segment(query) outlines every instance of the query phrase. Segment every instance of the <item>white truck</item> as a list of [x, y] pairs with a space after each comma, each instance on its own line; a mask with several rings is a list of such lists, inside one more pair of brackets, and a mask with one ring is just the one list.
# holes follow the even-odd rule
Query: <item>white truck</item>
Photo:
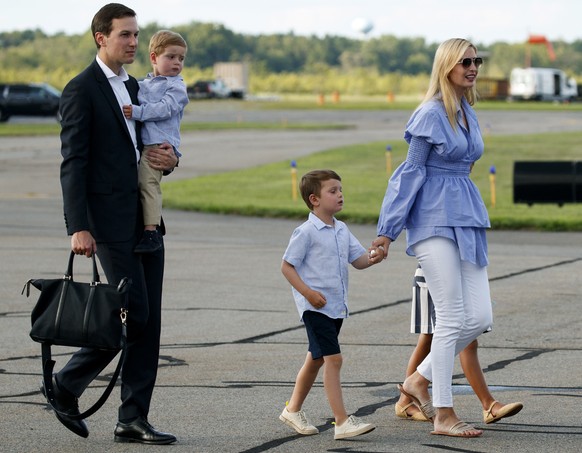
[[573, 100], [578, 96], [576, 79], [568, 78], [564, 71], [552, 68], [541, 68], [531, 67], [529, 68], [515, 68], [511, 70], [509, 95], [511, 100], [533, 100], [567, 102]]
[[230, 97], [240, 99], [244, 99], [244, 98], [248, 92], [248, 83], [249, 72], [248, 63], [244, 62], [218, 62], [214, 64], [214, 76], [215, 78], [223, 81], [230, 91]]

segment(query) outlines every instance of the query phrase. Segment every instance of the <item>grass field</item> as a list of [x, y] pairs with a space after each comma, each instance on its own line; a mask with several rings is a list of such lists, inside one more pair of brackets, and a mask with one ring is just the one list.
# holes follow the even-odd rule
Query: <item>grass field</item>
[[[488, 207], [493, 228], [502, 229], [525, 229], [555, 231], [582, 231], [582, 209], [580, 205], [568, 204], [561, 207], [549, 204], [531, 206], [513, 203], [513, 161], [526, 160], [545, 160], [548, 148], [562, 160], [581, 160], [582, 133], [560, 133], [556, 134], [522, 135], [497, 137], [485, 137], [486, 154], [473, 168], [472, 178], [479, 188]], [[169, 208], [188, 210], [270, 217], [304, 218], [308, 212], [300, 196], [293, 200], [293, 187], [290, 161], [284, 161], [248, 169], [178, 181], [163, 183], [164, 205]], [[380, 207], [387, 184], [387, 160], [384, 150], [385, 142], [378, 142], [361, 145], [341, 147], [313, 154], [297, 161], [297, 178], [307, 171], [317, 168], [332, 168], [341, 175], [346, 199], [344, 210], [337, 217], [356, 223], [376, 223]], [[403, 140], [393, 143], [391, 158], [393, 170], [406, 158], [407, 146]], [[490, 167], [495, 166], [496, 172], [495, 181], [496, 203], [494, 208], [491, 204]]]
[[[296, 123], [276, 122], [266, 123], [244, 122], [226, 122], [214, 123], [192, 122], [184, 122], [181, 126], [181, 132], [187, 132], [205, 130], [230, 130], [243, 129], [266, 130], [336, 130], [349, 129], [351, 126], [340, 124], [312, 123]], [[55, 135], [60, 133], [60, 125], [55, 122], [54, 124], [50, 123], [34, 124], [12, 124], [8, 123], [0, 124], [0, 136], [30, 136]]]
[[[547, 149], [560, 160], [582, 160], [582, 132], [549, 134], [485, 137], [486, 154], [475, 166], [471, 175], [488, 206], [493, 228], [503, 229], [525, 229], [555, 231], [582, 231], [582, 208], [579, 204], [530, 206], [513, 203], [513, 165], [516, 160], [547, 160]], [[221, 174], [200, 177], [190, 180], [163, 183], [165, 207], [178, 209], [261, 216], [304, 218], [308, 211], [299, 196], [293, 200], [292, 181], [289, 160], [259, 167]], [[306, 171], [316, 168], [332, 168], [342, 176], [346, 203], [340, 218], [359, 223], [375, 223], [388, 180], [384, 142], [337, 148], [310, 155], [298, 161], [297, 179]], [[370, 98], [347, 97], [336, 103], [327, 101], [319, 106], [314, 95], [298, 97], [282, 97], [276, 101], [211, 101], [193, 102], [187, 108], [202, 109], [213, 106], [213, 102], [232, 102], [240, 109], [337, 109], [368, 110], [392, 108], [412, 111], [420, 100], [413, 98], [396, 99], [391, 102], [382, 97]], [[183, 121], [182, 131], [242, 129], [295, 129], [299, 130], [342, 129], [350, 126], [334, 124], [301, 124], [281, 122], [264, 123], [234, 122], [204, 123]], [[36, 124], [0, 123], [0, 136], [57, 135], [61, 126], [56, 122]], [[582, 104], [479, 102], [476, 109], [519, 110], [582, 110]], [[392, 170], [405, 159], [407, 144], [402, 140], [392, 143]], [[496, 205], [491, 205], [490, 166], [496, 167], [495, 185]]]

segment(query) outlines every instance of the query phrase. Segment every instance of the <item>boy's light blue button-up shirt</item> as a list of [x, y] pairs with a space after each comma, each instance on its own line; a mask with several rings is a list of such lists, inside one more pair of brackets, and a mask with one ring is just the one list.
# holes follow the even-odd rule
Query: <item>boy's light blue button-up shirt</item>
[[[451, 239], [458, 244], [462, 259], [481, 266], [488, 265], [486, 233], [484, 229], [490, 226], [488, 214], [478, 189], [469, 177], [472, 164], [482, 156], [484, 149], [483, 141], [475, 112], [466, 100], [462, 98], [462, 108], [465, 113], [468, 128], [463, 124], [460, 106], [457, 113], [457, 131], [451, 127], [442, 102], [438, 98], [421, 105], [412, 115], [407, 125], [404, 138], [408, 142], [418, 146], [411, 146], [406, 160], [395, 171], [390, 179], [381, 210], [377, 233], [395, 240], [403, 229], [407, 229], [407, 254], [413, 255], [411, 248], [416, 243], [433, 236], [443, 236]], [[414, 149], [424, 150], [425, 154], [414, 153]]]
[[349, 314], [348, 305], [348, 276], [349, 264], [367, 252], [366, 250], [349, 230], [344, 222], [334, 219], [334, 226], [327, 225], [314, 214], [310, 213], [307, 221], [295, 229], [290, 240], [284, 255], [283, 260], [294, 266], [301, 279], [313, 290], [321, 292], [326, 298], [327, 304], [321, 309], [316, 309], [298, 292], [292, 287], [294, 299], [301, 319], [305, 310], [320, 312], [333, 319], [347, 318]]

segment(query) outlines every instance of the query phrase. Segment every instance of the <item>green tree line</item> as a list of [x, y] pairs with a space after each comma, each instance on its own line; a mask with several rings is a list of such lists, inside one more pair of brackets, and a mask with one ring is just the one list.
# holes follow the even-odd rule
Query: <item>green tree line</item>
[[[171, 28], [183, 35], [189, 45], [184, 76], [187, 83], [193, 83], [196, 79], [212, 77], [212, 66], [219, 61], [247, 61], [251, 71], [251, 91], [290, 91], [306, 93], [332, 89], [354, 94], [384, 94], [388, 91], [403, 93], [416, 93], [424, 88], [438, 43], [430, 43], [420, 37], [402, 38], [386, 35], [368, 39], [355, 39], [339, 36], [302, 36], [291, 33], [262, 35], [252, 35], [236, 33], [220, 24], [192, 22]], [[95, 56], [96, 48], [89, 30], [83, 34], [67, 35], [63, 33], [48, 35], [39, 29], [22, 31], [0, 32], [0, 59], [2, 66], [0, 82], [43, 81], [62, 89], [68, 80], [86, 66]], [[508, 78], [511, 68], [525, 66], [526, 59], [531, 61], [531, 66], [554, 67], [564, 70], [570, 75], [582, 81], [582, 39], [570, 43], [561, 41], [553, 42], [556, 58], [552, 62], [544, 46], [521, 43], [496, 42], [487, 46], [475, 42], [486, 62], [481, 71], [481, 76], [502, 79]], [[151, 23], [141, 28], [138, 57], [130, 72], [138, 77], [150, 70], [147, 48], [150, 36], [163, 26]]]

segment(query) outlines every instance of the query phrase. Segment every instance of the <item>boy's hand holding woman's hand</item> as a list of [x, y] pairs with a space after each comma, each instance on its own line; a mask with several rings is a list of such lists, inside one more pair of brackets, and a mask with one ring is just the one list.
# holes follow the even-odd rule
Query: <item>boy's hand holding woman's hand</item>
[[373, 245], [373, 246], [369, 247], [368, 250], [368, 261], [370, 265], [373, 265], [381, 262], [384, 258], [384, 251], [382, 247], [380, 246], [377, 247]]
[[392, 240], [384, 236], [380, 236], [373, 241], [371, 246], [368, 251], [369, 260], [370, 264], [376, 264], [387, 258], [388, 254], [388, 249]]

